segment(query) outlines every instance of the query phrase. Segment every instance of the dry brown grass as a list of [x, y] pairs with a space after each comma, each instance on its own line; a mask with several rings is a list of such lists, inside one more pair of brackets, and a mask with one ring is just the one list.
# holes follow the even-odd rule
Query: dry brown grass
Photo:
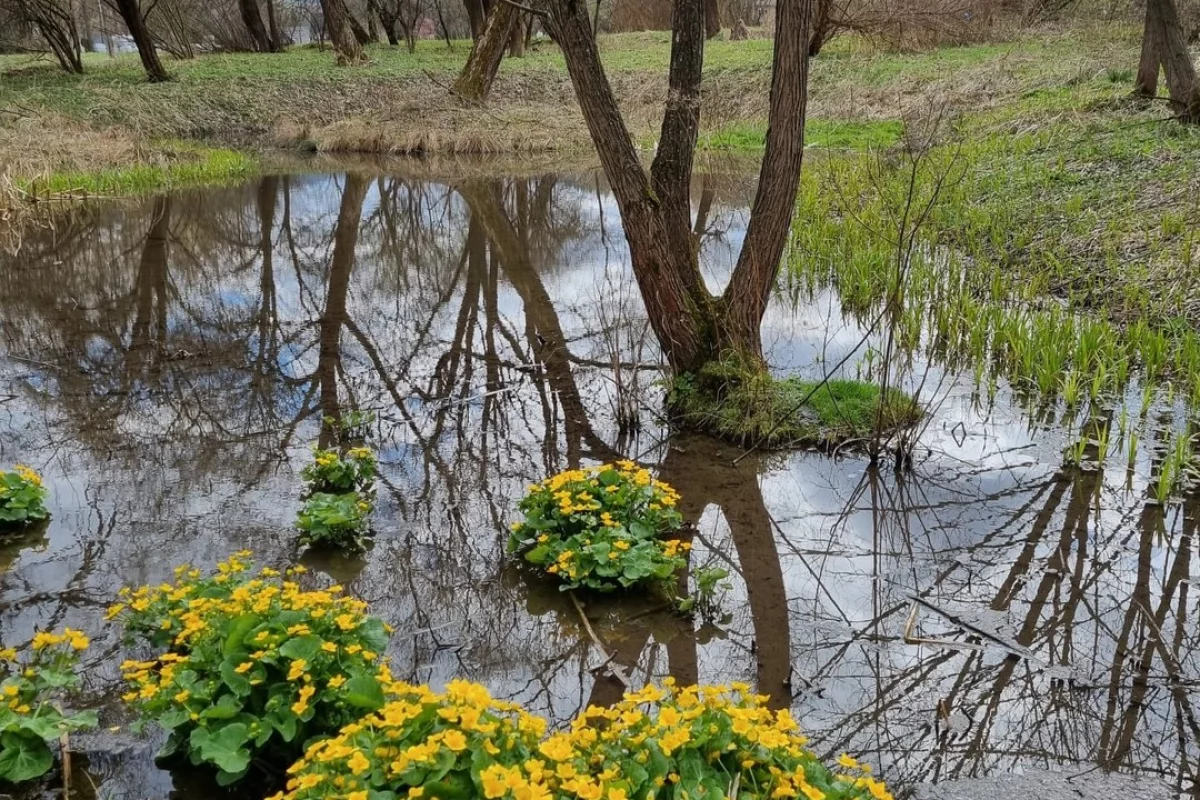
[[52, 172], [72, 172], [95, 171], [128, 164], [147, 155], [131, 131], [116, 128], [103, 131], [92, 129], [64, 116], [53, 114], [27, 114], [16, 118], [9, 124], [0, 126], [0, 151], [6, 155], [1, 167], [11, 181], [27, 180]]

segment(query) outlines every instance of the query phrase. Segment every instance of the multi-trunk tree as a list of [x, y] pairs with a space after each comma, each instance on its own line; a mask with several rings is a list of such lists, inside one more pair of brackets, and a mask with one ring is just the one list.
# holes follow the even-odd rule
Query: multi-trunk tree
[[70, 3], [63, 0], [15, 0], [5, 17], [0, 18], [0, 25], [35, 31], [46, 44], [64, 70], [74, 73], [83, 73], [82, 50], [75, 12]]
[[649, 170], [644, 169], [603, 68], [584, 0], [542, 0], [540, 7], [553, 37], [562, 49], [582, 112], [620, 210], [634, 271], [651, 324], [674, 373], [698, 372], [707, 365], [730, 358], [765, 370], [760, 325], [780, 267], [794, 211], [804, 148], [810, 37], [814, 0], [781, 0], [777, 2], [768, 131], [756, 195], [739, 259], [722, 294], [711, 294], [700, 271], [691, 222], [690, 189], [701, 114], [701, 76], [706, 35], [704, 0], [675, 0], [668, 97], [657, 151]]
[[1139, 95], [1152, 98], [1157, 96], [1160, 71], [1164, 73], [1172, 108], [1179, 121], [1190, 124], [1200, 124], [1200, 85], [1189, 50], [1187, 36], [1182, 25], [1175, 0], [1147, 0], [1141, 55], [1134, 91]]

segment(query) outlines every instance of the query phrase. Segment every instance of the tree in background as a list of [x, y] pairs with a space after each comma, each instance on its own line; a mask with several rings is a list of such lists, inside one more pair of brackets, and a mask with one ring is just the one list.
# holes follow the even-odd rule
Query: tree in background
[[478, 39], [483, 33], [487, 17], [495, 0], [463, 0], [469, 23], [472, 39]]
[[351, 16], [344, 0], [321, 0], [321, 4], [325, 25], [339, 65], [350, 65], [362, 62], [365, 58], [360, 41], [351, 27]]
[[255, 49], [261, 52], [278, 52], [282, 50], [282, 44], [279, 40], [277, 26], [274, 19], [274, 10], [272, 0], [268, 0], [268, 16], [270, 20], [272, 29], [270, 34], [264, 24], [257, 0], [237, 0], [241, 17], [254, 44]]
[[1200, 86], [1188, 47], [1188, 41], [1174, 0], [1147, 0], [1140, 61], [1135, 84], [1135, 93], [1144, 97], [1152, 98], [1157, 96], [1160, 69], [1165, 75], [1171, 106], [1180, 121], [1189, 124], [1200, 124]]
[[145, 14], [142, 10], [139, 0], [108, 0], [110, 6], [118, 13], [125, 25], [137, 49], [141, 61], [150, 82], [163, 82], [169, 80], [169, 76], [162, 63], [146, 23]]
[[603, 68], [584, 0], [541, 0], [554, 39], [560, 44], [580, 107], [620, 210], [635, 274], [652, 326], [674, 373], [697, 373], [705, 366], [732, 357], [757, 369], [765, 369], [760, 328], [769, 295], [776, 281], [794, 210], [803, 155], [809, 63], [808, 55], [814, 0], [778, 0], [767, 135], [757, 191], [740, 257], [723, 295], [713, 296], [706, 287], [692, 238], [690, 188], [701, 113], [700, 90], [705, 38], [704, 0], [674, 0], [668, 99], [656, 155], [648, 173], [644, 169]]
[[34, 33], [43, 40], [65, 71], [75, 73], [83, 73], [83, 68], [81, 52], [82, 48], [73, 8], [67, 0], [11, 0], [4, 5], [0, 17], [0, 35]]
[[488, 15], [482, 32], [475, 40], [467, 62], [454, 85], [454, 92], [463, 99], [476, 102], [483, 102], [489, 94], [499, 69], [505, 50], [519, 26], [520, 11], [515, 5], [500, 1]]
[[721, 21], [722, 17], [720, 0], [705, 0], [705, 20], [706, 36], [711, 39], [719, 35], [722, 26]]

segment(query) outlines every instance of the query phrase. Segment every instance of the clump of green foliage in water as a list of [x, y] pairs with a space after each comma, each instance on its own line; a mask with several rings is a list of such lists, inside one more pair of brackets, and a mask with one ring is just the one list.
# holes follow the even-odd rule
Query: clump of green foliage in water
[[675, 420], [689, 429], [704, 431], [731, 441], [763, 447], [831, 447], [917, 423], [923, 414], [915, 400], [895, 389], [883, 392], [878, 385], [852, 380], [807, 380], [794, 377], [780, 379], [734, 358], [710, 363], [696, 373], [684, 373], [672, 379], [668, 393], [668, 405]]
[[682, 527], [682, 515], [675, 509], [680, 496], [672, 487], [652, 477], [648, 470], [628, 460], [560, 473], [530, 487], [518, 506], [525, 519], [512, 525], [509, 552], [522, 552], [525, 560], [559, 580], [564, 591], [581, 587], [607, 593], [640, 585], [666, 587], [676, 572], [684, 566], [689, 543], [662, 537]]
[[14, 649], [0, 649], [0, 783], [19, 783], [37, 779], [49, 772], [55, 760], [50, 744], [58, 741], [64, 733], [96, 727], [98, 714], [94, 711], [71, 714], [64, 713], [59, 702], [62, 693], [79, 685], [78, 655], [89, 646], [88, 638], [80, 631], [67, 628], [61, 633], [41, 632], [35, 635], [29, 652], [20, 657]]
[[296, 566], [282, 574], [268, 567], [255, 572], [246, 550], [219, 564], [215, 572], [207, 575], [185, 564], [176, 569], [176, 582], [123, 590], [108, 615], [136, 639], [143, 639], [158, 652], [146, 661], [130, 660], [121, 665], [129, 690], [122, 696], [145, 724], [152, 721], [170, 733], [161, 757], [184, 756], [194, 765], [213, 768], [221, 786], [242, 780], [256, 764], [280, 771], [302, 754], [307, 745], [382, 707], [391, 675], [383, 656], [391, 629], [380, 619], [368, 614], [365, 602], [346, 595], [340, 586], [305, 591], [297, 582], [304, 569]]
[[306, 483], [305, 502], [296, 519], [301, 544], [310, 547], [323, 547], [348, 552], [357, 552], [365, 548], [370, 531], [370, 516], [374, 509], [374, 481], [377, 474], [377, 457], [368, 446], [349, 447], [344, 453], [337, 450], [315, 449], [313, 460], [302, 469], [302, 477]]
[[49, 515], [45, 505], [46, 491], [41, 477], [35, 470], [23, 465], [17, 465], [12, 471], [0, 472], [0, 529], [22, 526], [48, 519]]

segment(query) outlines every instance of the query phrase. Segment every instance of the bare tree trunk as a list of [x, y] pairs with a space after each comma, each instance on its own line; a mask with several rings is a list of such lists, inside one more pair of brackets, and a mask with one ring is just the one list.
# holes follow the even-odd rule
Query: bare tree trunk
[[526, 39], [526, 25], [522, 15], [518, 14], [518, 19], [512, 30], [509, 47], [509, 52], [510, 56], [520, 58], [524, 57], [525, 53]]
[[336, 54], [338, 65], [349, 65], [365, 60], [360, 43], [349, 26], [349, 12], [345, 4], [345, 0], [320, 0], [328, 34]]
[[1159, 39], [1153, 0], [1149, 0], [1147, 4], [1139, 64], [1135, 82], [1135, 94], [1142, 97], [1152, 98], [1157, 95], [1159, 75], [1161, 64], [1161, 46]]
[[399, 21], [399, 15], [395, 6], [390, 1], [383, 5], [378, 0], [368, 0], [368, 15], [374, 14], [378, 17], [389, 45], [394, 46], [398, 45], [399, 41], [396, 33]]
[[705, 30], [707, 39], [712, 39], [721, 33], [721, 19], [720, 0], [705, 0]]
[[833, 10], [834, 0], [816, 0], [809, 49], [809, 57], [812, 58], [818, 55], [827, 41], [833, 36], [835, 29]]
[[368, 2], [366, 18], [367, 22], [367, 34], [369, 42], [377, 42], [379, 39], [378, 27], [376, 23], [376, 16], [374, 3]]
[[121, 17], [137, 48], [139, 56], [150, 82], [163, 82], [169, 80], [169, 76], [162, 64], [144, 20], [138, 0], [111, 0], [116, 10]]
[[487, 15], [482, 0], [463, 0], [467, 14], [472, 36], [472, 38], [477, 40], [483, 33]]
[[270, 51], [275, 53], [282, 52], [284, 48], [284, 43], [282, 34], [279, 28], [277, 14], [274, 0], [266, 0], [266, 4], [268, 23], [270, 38]]
[[108, 24], [105, 18], [103, 3], [98, 3], [97, 8], [99, 28], [104, 40], [106, 51], [109, 58], [114, 58], [116, 54], [111, 28]]
[[469, 101], [482, 102], [487, 99], [499, 69], [505, 50], [516, 27], [520, 12], [515, 6], [501, 2], [488, 17], [484, 31], [475, 41], [468, 60], [453, 87], [455, 93]]
[[750, 352], [761, 354], [761, 323], [770, 293], [775, 283], [794, 214], [804, 151], [804, 135], [808, 96], [809, 52], [813, 6], [812, 0], [777, 0], [776, 26], [767, 136], [757, 191], [741, 252], [724, 298], [736, 340], [755, 343]]
[[270, 52], [272, 47], [258, 7], [257, 0], [238, 0], [240, 14], [256, 50], [260, 52]]
[[84, 12], [83, 0], [71, 0], [71, 19], [76, 28], [78, 37], [83, 51], [88, 53], [95, 52], [95, 45], [92, 33], [92, 27], [90, 23], [90, 15]]
[[1180, 121], [1189, 124], [1200, 124], [1200, 87], [1176, 4], [1174, 0], [1149, 0], [1148, 7], [1153, 10], [1153, 23], [1157, 31], [1157, 43], [1161, 48], [1160, 53], [1172, 107]]
[[[446, 23], [442, 6], [441, 0], [434, 0], [434, 7], [437, 13], [439, 26], [441, 29], [443, 38], [448, 49], [452, 49], [453, 46], [449, 30]], [[415, 50], [415, 46], [410, 46], [410, 50]]]
[[345, 13], [345, 18], [355, 37], [360, 45], [365, 45], [373, 42], [374, 38], [362, 24], [348, 7], [344, 5]]

